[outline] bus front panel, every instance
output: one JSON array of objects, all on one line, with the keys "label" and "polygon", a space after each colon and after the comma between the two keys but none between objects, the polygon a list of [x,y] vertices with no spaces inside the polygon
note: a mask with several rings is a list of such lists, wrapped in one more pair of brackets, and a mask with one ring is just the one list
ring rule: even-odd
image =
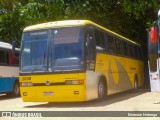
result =
[{"label": "bus front panel", "polygon": [[20,76],[20,82],[21,88],[20,86],[21,95],[23,99],[24,102],[64,102],[81,101],[85,101],[86,99],[85,87],[86,85],[85,77],[85,73],[74,73],[72,74],[61,74],[43,75],[36,75]]}]

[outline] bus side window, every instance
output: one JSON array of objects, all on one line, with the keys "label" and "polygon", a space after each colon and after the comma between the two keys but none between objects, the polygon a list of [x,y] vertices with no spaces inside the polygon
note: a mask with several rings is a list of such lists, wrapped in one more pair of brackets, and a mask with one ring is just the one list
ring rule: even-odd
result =
[{"label": "bus side window", "polygon": [[100,32],[101,44],[102,50],[106,50],[106,44],[105,41],[106,43],[105,38],[105,34],[102,32]]},{"label": "bus side window", "polygon": [[134,46],[134,49],[135,53],[134,51],[135,55],[135,58],[138,59],[139,57],[138,46]]},{"label": "bus side window", "polygon": [[104,33],[96,29],[95,28],[95,33],[96,45],[96,49],[99,50],[104,51],[106,47],[105,46],[105,37]]},{"label": "bus side window", "polygon": [[95,36],[96,44],[96,48],[97,50],[101,50],[101,44],[100,40],[99,31],[97,30],[95,30]]},{"label": "bus side window", "polygon": [[16,60],[15,61],[15,57],[11,52],[10,55],[10,64],[15,64]]},{"label": "bus side window", "polygon": [[5,60],[5,51],[1,50],[0,51],[0,63],[5,64],[6,63]]},{"label": "bus side window", "polygon": [[6,63],[9,64],[10,64],[9,55],[9,51],[7,51],[6,54]]},{"label": "bus side window", "polygon": [[15,52],[15,56],[16,60],[15,64],[18,65],[19,63],[19,52]]},{"label": "bus side window", "polygon": [[118,38],[115,39],[116,49],[116,54],[121,55],[122,55],[123,51],[122,50],[122,43],[120,39]]},{"label": "bus side window", "polygon": [[129,44],[129,53],[131,58],[134,58],[134,49],[132,44]]},{"label": "bus side window", "polygon": [[123,46],[123,50],[124,56],[128,57],[129,55],[128,47],[128,43],[124,41],[122,41]]},{"label": "bus side window", "polygon": [[111,53],[115,53],[115,38],[113,36],[109,35],[108,36],[108,52]]},{"label": "bus side window", "polygon": [[106,32],[105,37],[105,41],[106,51],[107,53],[109,49],[108,48],[108,34]]},{"label": "bus side window", "polygon": [[143,57],[142,53],[142,51],[141,47],[138,47],[139,57],[139,58],[141,61]]}]

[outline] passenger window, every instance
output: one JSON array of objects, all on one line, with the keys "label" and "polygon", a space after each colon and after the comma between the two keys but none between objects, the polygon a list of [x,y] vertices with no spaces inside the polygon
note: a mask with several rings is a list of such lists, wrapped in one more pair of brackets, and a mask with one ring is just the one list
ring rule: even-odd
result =
[{"label": "passenger window", "polygon": [[115,40],[113,36],[109,35],[108,36],[108,49],[109,53],[115,53]]},{"label": "passenger window", "polygon": [[134,48],[132,44],[129,44],[129,53],[131,58],[134,58],[134,49],[132,48]]},{"label": "passenger window", "polygon": [[11,53],[10,56],[10,64],[15,64],[16,62],[15,56]]},{"label": "passenger window", "polygon": [[96,44],[96,49],[99,50],[103,50],[104,51],[106,47],[105,46],[105,37],[104,33],[97,30],[95,30],[95,34]]},{"label": "passenger window", "polygon": [[134,46],[134,48],[135,58],[138,59],[139,57],[138,46]]},{"label": "passenger window", "polygon": [[108,34],[106,32],[105,37],[105,42],[106,50],[108,53]]},{"label": "passenger window", "polygon": [[6,63],[9,64],[10,64],[9,55],[9,51],[7,51],[6,54]]},{"label": "passenger window", "polygon": [[15,54],[10,53],[10,64],[14,65],[18,65],[19,63],[19,53],[17,52],[15,52]]},{"label": "passenger window", "polygon": [[96,49],[101,50],[101,44],[100,40],[99,31],[97,30],[95,30],[95,34],[96,44]]},{"label": "passenger window", "polygon": [[19,62],[19,52],[15,52],[15,56],[16,60],[15,64],[17,64],[18,66]]},{"label": "passenger window", "polygon": [[115,40],[116,48],[116,52],[118,55],[122,55],[122,44],[120,39],[116,38]]},{"label": "passenger window", "polygon": [[128,43],[124,41],[122,41],[123,45],[123,50],[124,56],[127,56],[128,58],[129,54],[128,47]]},{"label": "passenger window", "polygon": [[102,47],[103,50],[106,50],[105,39],[105,34],[102,32],[100,32],[100,35]]},{"label": "passenger window", "polygon": [[138,47],[139,57],[140,61],[143,57],[142,58],[143,54],[142,56],[142,51],[141,47]]},{"label": "passenger window", "polygon": [[0,50],[0,63],[5,64],[6,63],[5,60],[5,51]]}]

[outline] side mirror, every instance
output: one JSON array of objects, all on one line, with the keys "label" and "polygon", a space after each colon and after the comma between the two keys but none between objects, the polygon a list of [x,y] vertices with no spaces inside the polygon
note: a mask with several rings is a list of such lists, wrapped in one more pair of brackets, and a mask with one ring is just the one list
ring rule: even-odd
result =
[{"label": "side mirror", "polygon": [[13,41],[12,44],[12,54],[14,55],[15,54],[16,42],[17,41]]}]

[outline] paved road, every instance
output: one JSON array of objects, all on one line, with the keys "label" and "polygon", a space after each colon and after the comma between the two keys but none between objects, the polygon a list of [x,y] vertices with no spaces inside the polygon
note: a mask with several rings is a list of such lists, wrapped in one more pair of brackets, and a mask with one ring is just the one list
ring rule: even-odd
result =
[{"label": "paved road", "polygon": [[[160,93],[152,93],[148,90],[144,89],[141,89],[137,91],[129,91],[121,93],[107,97],[104,101],[100,101],[100,102],[93,100],[94,101],[75,103],[53,103],[43,102],[45,103],[37,102],[38,103],[30,102],[26,102],[28,103],[23,102],[21,98],[14,98],[8,97],[5,95],[0,95],[0,111],[160,111]],[[137,118],[134,117],[129,119],[133,120],[141,119],[143,118],[138,118]],[[146,120],[150,119],[152,120],[153,118],[145,118]],[[95,117],[91,119],[93,120],[97,120]],[[115,119],[117,120],[119,118],[109,118],[111,119]],[[154,118],[156,120],[160,120],[160,118]],[[101,117],[100,119],[107,119]],[[122,118],[127,120],[129,118]],[[72,118],[73,120],[78,118]],[[70,118],[65,118],[68,119],[72,119]],[[55,119],[59,119],[61,118],[57,118]],[[82,119],[86,119],[88,118],[84,118]]]}]

